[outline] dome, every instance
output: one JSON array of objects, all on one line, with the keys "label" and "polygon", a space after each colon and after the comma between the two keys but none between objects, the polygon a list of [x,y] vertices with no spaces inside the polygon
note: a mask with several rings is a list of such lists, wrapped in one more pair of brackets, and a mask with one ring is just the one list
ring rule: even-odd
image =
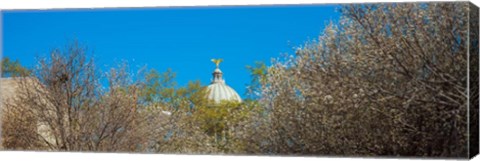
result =
[{"label": "dome", "polygon": [[206,88],[209,90],[208,97],[209,99],[213,100],[217,103],[218,103],[223,100],[234,101],[241,102],[241,98],[240,97],[234,89],[223,83],[214,83],[210,85]]},{"label": "dome", "polygon": [[221,59],[218,60],[212,59],[216,64],[216,68],[212,74],[213,75],[213,79],[211,83],[207,88],[208,92],[208,99],[213,100],[217,103],[221,102],[223,100],[232,101],[243,102],[238,94],[234,89],[227,85],[222,77],[223,73],[222,72],[219,68],[219,64],[221,61]]}]

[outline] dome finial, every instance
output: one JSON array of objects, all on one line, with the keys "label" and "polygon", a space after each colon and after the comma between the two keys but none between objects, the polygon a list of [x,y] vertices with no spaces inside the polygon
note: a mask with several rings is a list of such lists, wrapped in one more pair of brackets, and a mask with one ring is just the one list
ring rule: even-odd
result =
[{"label": "dome finial", "polygon": [[219,68],[219,64],[224,60],[222,59],[212,59],[210,60],[216,64],[216,68]]},{"label": "dome finial", "polygon": [[212,59],[210,60],[216,64],[216,68],[213,73],[213,79],[212,83],[224,83],[224,81],[222,77],[222,73],[220,69],[219,68],[219,64],[224,60],[222,59]]}]

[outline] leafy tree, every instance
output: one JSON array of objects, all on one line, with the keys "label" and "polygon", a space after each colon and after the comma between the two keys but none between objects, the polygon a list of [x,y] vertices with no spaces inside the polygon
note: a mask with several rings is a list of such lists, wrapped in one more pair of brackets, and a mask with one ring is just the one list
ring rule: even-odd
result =
[{"label": "leafy tree", "polygon": [[[159,152],[184,153],[212,153],[216,154],[221,153],[243,153],[246,147],[244,142],[247,137],[245,128],[249,118],[254,109],[249,106],[249,103],[243,103],[224,101],[220,103],[215,103],[207,98],[207,91],[205,87],[201,85],[199,81],[191,81],[185,86],[176,86],[175,75],[171,70],[161,73],[151,69],[146,76],[145,82],[141,96],[148,102],[147,106],[155,106],[151,112],[160,110],[167,111],[171,113],[167,119],[156,125],[157,129],[157,137],[155,143],[152,147]],[[156,113],[157,117],[162,113]]]},{"label": "leafy tree", "polygon": [[267,67],[265,63],[261,61],[257,61],[253,66],[247,65],[246,67],[249,71],[251,75],[251,79],[252,79],[249,85],[248,85],[246,93],[248,98],[253,100],[258,99],[261,94],[261,89],[265,86],[267,73]]},{"label": "leafy tree", "polygon": [[165,104],[174,100],[175,94],[174,96],[175,88],[177,83],[174,80],[176,74],[171,71],[171,69],[169,69],[165,72],[160,74],[157,70],[152,69],[145,74],[144,87],[141,94],[142,100],[143,98],[145,102],[161,104]]},{"label": "leafy tree", "polygon": [[2,66],[1,64],[2,77],[11,77],[26,76],[30,74],[31,72],[26,68],[22,66],[18,60],[13,61],[8,58],[9,57],[3,57],[1,61]]}]

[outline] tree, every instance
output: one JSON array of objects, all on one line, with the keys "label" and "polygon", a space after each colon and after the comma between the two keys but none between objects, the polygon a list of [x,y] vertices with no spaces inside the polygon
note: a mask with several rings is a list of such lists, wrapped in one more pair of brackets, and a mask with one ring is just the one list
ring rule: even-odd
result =
[{"label": "tree", "polygon": [[[18,87],[16,97],[8,101],[3,109],[4,121],[2,125],[3,146],[7,149],[43,150],[66,151],[143,151],[139,147],[145,143],[146,134],[142,129],[145,122],[137,111],[139,104],[137,95],[139,86],[131,81],[125,66],[110,71],[108,75],[98,75],[93,59],[88,59],[86,55],[87,49],[76,42],[68,45],[64,50],[58,49],[52,50],[48,58],[41,58],[38,65],[34,70],[32,77],[25,77],[17,80]],[[108,89],[99,88],[99,81],[102,77],[108,79]]]},{"label": "tree", "polygon": [[341,10],[343,16],[338,25],[330,24],[317,41],[309,42],[302,48],[296,51],[295,56],[277,59],[268,70],[267,84],[262,90],[262,104],[269,112],[263,126],[268,127],[262,136],[269,145],[265,152],[281,154],[377,155],[465,157],[468,150],[466,146],[467,106],[466,88],[467,78],[467,26],[468,3],[409,3],[383,4],[362,4],[344,5]]},{"label": "tree", "polygon": [[264,62],[260,61],[256,61],[254,65],[252,66],[249,65],[245,67],[249,70],[249,71],[251,74],[251,81],[247,88],[247,92],[246,93],[248,98],[254,100],[259,99],[261,90],[264,86],[266,82],[267,68],[266,64]]},{"label": "tree", "polygon": [[[185,86],[177,86],[175,79],[176,74],[169,69],[162,73],[152,70],[146,73],[141,98],[146,100],[149,116],[149,122],[153,122],[151,128],[156,134],[155,144],[150,145],[154,151],[165,153],[186,153],[215,154],[244,153],[246,148],[245,141],[247,137],[245,125],[247,124],[249,116],[254,109],[250,107],[248,103],[243,103],[224,101],[220,103],[215,103],[207,98],[207,89],[201,85],[199,81],[191,81]],[[158,116],[163,114],[160,112],[169,112],[168,117],[159,119]]]},{"label": "tree", "polygon": [[18,60],[13,61],[8,58],[9,57],[3,57],[1,61],[2,66],[1,64],[2,77],[11,77],[26,76],[30,74],[30,71],[26,68],[22,66]]}]

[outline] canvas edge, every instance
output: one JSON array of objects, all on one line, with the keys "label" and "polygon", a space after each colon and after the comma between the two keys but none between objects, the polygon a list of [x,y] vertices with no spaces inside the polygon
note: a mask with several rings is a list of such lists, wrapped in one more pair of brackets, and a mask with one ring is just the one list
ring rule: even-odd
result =
[{"label": "canvas edge", "polygon": [[479,152],[479,94],[478,96],[479,90],[479,34],[479,9],[476,5],[469,1],[468,21],[469,25],[468,30],[468,52],[468,72],[467,74],[469,79],[467,84],[468,88],[468,97],[469,101],[468,112],[468,142],[468,157],[471,159],[476,156]]}]

